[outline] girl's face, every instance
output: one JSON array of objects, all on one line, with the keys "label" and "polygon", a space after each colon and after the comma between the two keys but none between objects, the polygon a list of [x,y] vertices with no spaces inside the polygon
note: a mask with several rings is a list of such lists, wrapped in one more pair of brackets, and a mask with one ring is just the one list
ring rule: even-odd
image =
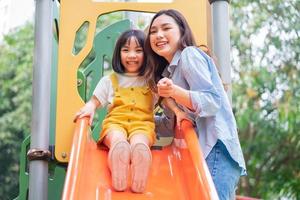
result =
[{"label": "girl's face", "polygon": [[142,46],[140,46],[140,45],[135,37],[132,37],[122,46],[120,54],[121,58],[121,62],[125,69],[125,72],[128,73],[138,73],[143,63],[144,56],[144,52]]},{"label": "girl's face", "polygon": [[153,22],[149,32],[150,36],[150,44],[153,51],[159,55],[165,58],[169,63],[171,62],[174,55],[178,49],[178,46],[179,40],[181,36],[180,32],[179,27],[176,22],[173,18],[167,15],[163,14],[156,18]]}]

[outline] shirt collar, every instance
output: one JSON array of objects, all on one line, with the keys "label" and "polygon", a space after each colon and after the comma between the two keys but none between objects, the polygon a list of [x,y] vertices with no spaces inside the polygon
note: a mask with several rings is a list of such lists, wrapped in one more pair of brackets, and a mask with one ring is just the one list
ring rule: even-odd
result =
[{"label": "shirt collar", "polygon": [[180,59],[181,53],[182,51],[181,50],[177,50],[173,57],[171,62],[170,63],[164,70],[162,74],[163,77],[171,77],[174,71],[176,66],[177,66]]},{"label": "shirt collar", "polygon": [[129,77],[134,77],[138,76],[139,73],[138,72],[136,73],[124,73],[121,75]]}]

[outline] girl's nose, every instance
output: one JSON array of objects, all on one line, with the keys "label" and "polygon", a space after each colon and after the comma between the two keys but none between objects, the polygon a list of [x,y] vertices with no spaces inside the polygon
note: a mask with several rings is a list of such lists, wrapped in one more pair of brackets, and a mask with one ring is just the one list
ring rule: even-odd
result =
[{"label": "girl's nose", "polygon": [[136,57],[136,53],[134,52],[129,52],[128,55],[129,58],[133,58]]}]

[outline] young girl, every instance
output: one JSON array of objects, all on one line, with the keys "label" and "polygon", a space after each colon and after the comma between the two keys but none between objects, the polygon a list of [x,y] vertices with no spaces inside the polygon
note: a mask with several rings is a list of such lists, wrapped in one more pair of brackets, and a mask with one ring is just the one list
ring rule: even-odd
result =
[{"label": "young girl", "polygon": [[96,87],[92,97],[76,114],[75,119],[90,115],[90,123],[91,125],[96,108],[108,106],[108,113],[102,124],[102,132],[99,140],[109,147],[108,162],[112,177],[112,186],[117,191],[124,191],[127,187],[128,170],[130,164],[131,174],[131,191],[139,193],[145,191],[148,175],[152,160],[151,152],[149,148],[154,142],[155,138],[153,108],[153,96],[143,75],[146,71],[145,58],[143,46],[145,37],[143,32],[138,30],[129,30],[122,33],[116,43],[112,64],[114,73],[101,79]]},{"label": "young girl", "polygon": [[[195,46],[195,42],[191,30],[183,16],[177,10],[160,10],[153,18],[150,24],[149,31],[145,44],[145,51],[149,60],[147,66],[152,69],[150,82],[157,83],[158,94],[163,97],[173,98],[176,102],[178,106],[192,117],[195,121],[200,144],[215,185],[220,199],[234,199],[235,191],[240,175],[245,175],[245,164],[241,148],[238,137],[236,124],[229,101],[224,89],[216,68],[211,58]],[[165,112],[167,116],[159,120],[156,128],[157,134],[161,134],[168,127],[174,126],[165,124],[170,123],[175,120],[170,119],[170,110],[165,107]]]}]

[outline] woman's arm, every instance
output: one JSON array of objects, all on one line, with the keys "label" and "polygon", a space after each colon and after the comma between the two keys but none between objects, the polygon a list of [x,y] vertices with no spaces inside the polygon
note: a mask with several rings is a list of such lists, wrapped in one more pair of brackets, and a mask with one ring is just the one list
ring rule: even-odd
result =
[{"label": "woman's arm", "polygon": [[214,116],[221,106],[221,100],[220,91],[218,91],[212,80],[212,74],[209,68],[208,63],[198,50],[194,47],[188,47],[184,49],[181,55],[180,62],[178,66],[181,74],[189,86],[189,90],[185,89],[173,84],[172,80],[165,78],[161,79],[157,84],[158,90],[159,95],[166,97],[170,97],[174,98],[176,102],[188,108],[192,111],[197,115],[201,117]]},{"label": "woman's arm", "polygon": [[178,107],[174,101],[174,99],[170,98],[163,98],[162,103],[173,111],[176,116],[176,124],[180,130],[180,124],[183,119],[190,120],[189,116],[183,111]]},{"label": "woman's arm", "polygon": [[[190,97],[189,91],[178,86],[174,84],[172,80],[168,78],[162,78],[158,83],[157,85],[158,89],[158,94],[163,97],[170,97],[174,99],[177,103],[182,105],[192,110],[193,110],[192,103]],[[174,104],[178,110],[179,108],[178,109],[175,103]]]}]

